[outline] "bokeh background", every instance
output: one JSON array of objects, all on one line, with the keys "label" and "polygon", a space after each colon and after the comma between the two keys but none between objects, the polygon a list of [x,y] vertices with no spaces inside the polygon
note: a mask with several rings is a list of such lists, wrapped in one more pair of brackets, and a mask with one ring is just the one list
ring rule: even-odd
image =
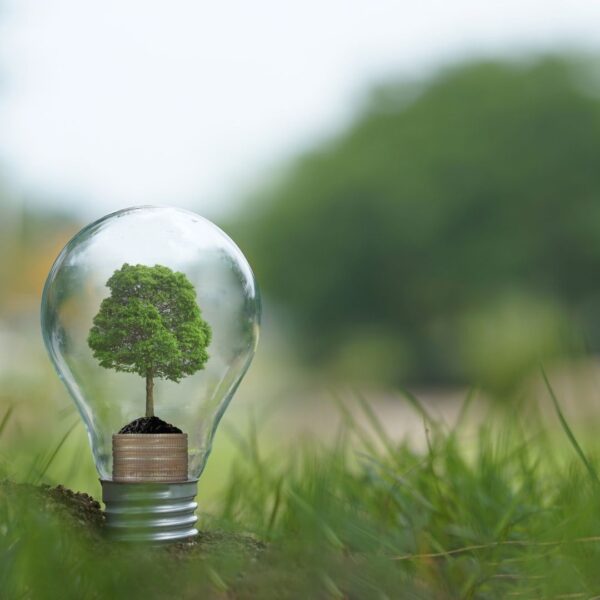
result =
[{"label": "bokeh background", "polygon": [[477,388],[479,402],[528,403],[539,397],[539,364],[546,366],[571,414],[590,427],[599,412],[600,372],[594,359],[600,349],[600,5],[592,0],[558,1],[510,0],[500,3],[426,1],[421,3],[348,1],[175,3],[4,0],[0,8],[0,454],[16,480],[32,476],[98,494],[99,488],[83,428],[43,349],[38,317],[41,292],[47,272],[60,249],[79,228],[113,210],[139,204],[170,204],[191,209],[215,221],[237,241],[253,266],[264,295],[264,330],[257,358],[226,417],[200,491],[206,504],[228,473],[228,461],[245,428],[257,429],[265,445],[278,448],[305,434],[326,442],[334,436],[341,403],[357,394],[367,397],[394,437],[419,437],[423,427],[398,398],[406,388],[450,419],[469,389]]}]

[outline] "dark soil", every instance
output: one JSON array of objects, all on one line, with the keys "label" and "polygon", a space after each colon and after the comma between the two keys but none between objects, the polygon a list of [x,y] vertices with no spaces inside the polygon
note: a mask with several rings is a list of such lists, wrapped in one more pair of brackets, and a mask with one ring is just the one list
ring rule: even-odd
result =
[{"label": "dark soil", "polygon": [[123,427],[118,434],[174,434],[176,433],[181,434],[182,430],[175,426],[166,422],[155,416],[150,417],[143,417],[136,419]]},{"label": "dark soil", "polygon": [[104,514],[101,509],[100,503],[87,494],[72,491],[61,485],[54,487],[46,485],[37,486],[29,484],[19,484],[9,481],[0,481],[0,501],[5,500],[9,502],[39,502],[44,510],[58,514],[87,537],[99,537],[104,523]]},{"label": "dark soil", "polygon": [[[54,487],[43,485],[20,484],[5,480],[0,482],[0,504],[4,502],[29,502],[38,503],[43,510],[57,514],[85,538],[96,544],[108,544],[103,531],[105,519],[100,503],[87,494],[72,491],[61,485]],[[190,558],[208,555],[241,555],[256,558],[266,549],[266,544],[250,534],[214,530],[210,531],[200,531],[197,537],[187,541],[166,545],[163,549],[176,558]],[[116,549],[119,544],[114,544]]]}]

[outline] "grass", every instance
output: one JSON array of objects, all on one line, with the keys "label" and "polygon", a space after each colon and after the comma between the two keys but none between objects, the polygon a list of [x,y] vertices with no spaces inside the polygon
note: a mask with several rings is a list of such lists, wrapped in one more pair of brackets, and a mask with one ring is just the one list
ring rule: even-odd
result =
[{"label": "grass", "polygon": [[[201,516],[201,527],[208,532],[248,532],[267,543],[264,550],[249,553],[235,545],[218,543],[187,555],[165,548],[111,546],[82,535],[62,518],[44,509],[33,497],[0,496],[0,598],[228,598],[337,598],[342,599],[453,598],[600,598],[600,488],[594,459],[581,445],[564,417],[549,381],[544,374],[571,455],[564,457],[564,444],[512,411],[493,409],[476,432],[466,427],[472,396],[467,401],[456,428],[449,430],[433,419],[412,395],[406,400],[421,416],[428,440],[426,452],[419,452],[391,440],[364,397],[354,398],[363,411],[360,420],[339,400],[344,420],[333,445],[299,444],[287,453],[263,450],[253,422],[246,435],[231,434],[239,450],[214,512]],[[50,448],[39,462],[43,477],[61,448]],[[3,428],[9,416],[0,415]]]}]

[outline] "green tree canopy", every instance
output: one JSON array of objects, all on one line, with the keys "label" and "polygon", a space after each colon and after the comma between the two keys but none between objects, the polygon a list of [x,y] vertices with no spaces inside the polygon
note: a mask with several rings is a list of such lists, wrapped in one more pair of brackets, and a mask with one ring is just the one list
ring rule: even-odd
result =
[{"label": "green tree canopy", "polygon": [[[347,130],[299,158],[244,214],[236,235],[254,265],[266,295],[285,307],[295,323],[306,356],[320,364],[343,359],[343,354],[353,347],[357,358],[351,365],[356,371],[365,367],[372,350],[378,364],[387,363],[397,376],[425,381],[471,381],[479,376],[474,364],[498,365],[498,341],[507,338],[501,352],[512,355],[520,334],[531,348],[531,358],[546,346],[559,345],[560,332],[548,333],[566,314],[584,327],[591,347],[600,350],[600,313],[597,306],[600,253],[600,98],[580,63],[552,58],[534,61],[476,63],[445,70],[420,85],[393,83],[378,90]],[[522,317],[511,325],[514,337],[504,325],[517,310]],[[533,343],[535,323],[539,322],[540,344]]]},{"label": "green tree canopy", "polygon": [[146,416],[153,416],[153,378],[162,378],[177,382],[203,368],[208,358],[207,348],[211,339],[211,329],[201,316],[194,287],[185,275],[160,265],[151,266],[123,264],[106,283],[112,294],[103,300],[88,337],[88,344],[101,366],[123,372],[135,373],[146,378]]}]

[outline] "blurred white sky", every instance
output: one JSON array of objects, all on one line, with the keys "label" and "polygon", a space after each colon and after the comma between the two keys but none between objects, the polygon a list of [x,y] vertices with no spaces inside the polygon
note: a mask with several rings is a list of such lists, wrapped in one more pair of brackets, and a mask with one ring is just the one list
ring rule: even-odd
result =
[{"label": "blurred white sky", "polygon": [[196,0],[109,0],[82,2],[78,0],[0,0],[0,165],[18,195],[37,195],[91,217],[134,204],[161,203],[192,207],[209,216],[215,215],[293,152],[344,123],[369,84],[394,73],[416,75],[466,55],[576,46],[584,49],[597,48],[600,41],[600,2],[596,0],[424,0],[409,2],[385,0],[270,0],[203,2]]}]

